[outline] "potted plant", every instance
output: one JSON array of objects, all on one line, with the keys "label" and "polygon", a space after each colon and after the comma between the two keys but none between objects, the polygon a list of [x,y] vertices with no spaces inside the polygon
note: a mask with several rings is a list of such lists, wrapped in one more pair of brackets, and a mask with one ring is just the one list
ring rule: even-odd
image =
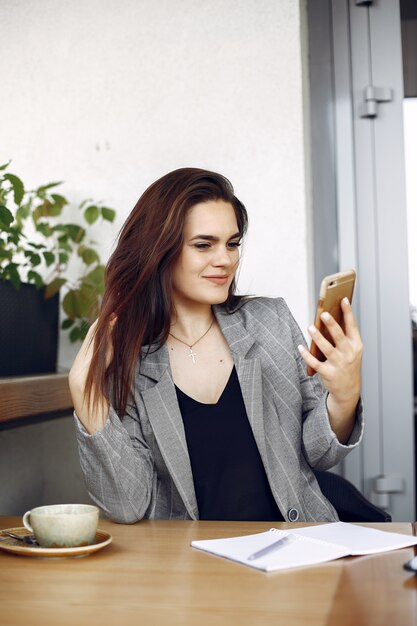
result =
[{"label": "potted plant", "polygon": [[[68,220],[64,218],[69,201],[56,190],[63,182],[52,182],[33,189],[26,189],[22,179],[8,171],[8,163],[0,167],[0,376],[56,371],[59,301],[62,306],[62,328],[68,331],[71,343],[82,340],[98,313],[104,288],[104,268],[97,250],[97,243],[92,240],[88,230],[94,224],[114,221],[115,210],[87,199],[77,207],[77,220]],[[43,362],[47,352],[47,363]],[[17,325],[20,317],[21,328]],[[27,346],[29,340],[34,342]]]}]

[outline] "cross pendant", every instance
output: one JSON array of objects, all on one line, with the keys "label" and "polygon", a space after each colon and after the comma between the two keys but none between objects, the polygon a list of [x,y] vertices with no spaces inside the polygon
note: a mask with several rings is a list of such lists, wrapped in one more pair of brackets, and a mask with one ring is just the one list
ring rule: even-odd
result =
[{"label": "cross pendant", "polygon": [[196,354],[197,353],[193,352],[192,347],[190,347],[190,352],[188,356],[192,358],[193,363],[194,365],[196,361],[195,360]]}]

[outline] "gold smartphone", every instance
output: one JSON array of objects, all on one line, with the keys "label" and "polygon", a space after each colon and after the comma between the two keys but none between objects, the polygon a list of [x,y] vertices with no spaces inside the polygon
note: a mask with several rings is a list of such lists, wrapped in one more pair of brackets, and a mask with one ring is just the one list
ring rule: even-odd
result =
[{"label": "gold smartphone", "polygon": [[[338,324],[345,330],[343,314],[341,307],[341,301],[346,296],[351,303],[356,278],[356,274],[354,270],[348,270],[327,276],[322,280],[317,307],[315,321],[315,326],[330,343],[334,346],[334,342],[321,319],[320,315],[325,311],[331,314]],[[326,358],[317,346],[312,339],[310,350],[311,354],[324,363]],[[308,365],[307,370],[308,375],[311,376],[317,372]]]}]

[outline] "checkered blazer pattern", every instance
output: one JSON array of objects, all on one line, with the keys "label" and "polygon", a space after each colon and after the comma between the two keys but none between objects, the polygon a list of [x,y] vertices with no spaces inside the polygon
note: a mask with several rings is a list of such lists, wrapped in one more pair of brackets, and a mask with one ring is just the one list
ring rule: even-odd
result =
[{"label": "checkered blazer pattern", "polygon": [[[283,299],[253,298],[232,314],[225,313],[221,306],[213,307],[216,317],[230,348],[237,372],[248,417],[266,472],[273,495],[284,518],[289,521],[336,521],[337,513],[321,492],[311,468],[327,469],[341,461],[361,440],[363,429],[363,412],[360,404],[351,438],[345,446],[340,443],[330,427],[326,407],[326,394],[318,375],[308,378],[304,362],[296,347],[306,341]],[[120,418],[112,407],[105,428],[90,436],[75,416],[81,466],[89,492],[94,502],[113,520],[122,523],[133,523],[143,518],[156,519],[198,519],[199,515],[183,424],[170,368],[167,347],[163,346],[139,360],[132,396],[125,415]]]}]

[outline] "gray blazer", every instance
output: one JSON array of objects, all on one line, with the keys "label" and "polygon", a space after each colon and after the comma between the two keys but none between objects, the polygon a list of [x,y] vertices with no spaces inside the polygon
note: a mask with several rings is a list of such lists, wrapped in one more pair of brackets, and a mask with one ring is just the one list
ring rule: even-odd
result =
[{"label": "gray blazer", "polygon": [[[304,338],[283,299],[257,298],[249,301],[233,314],[226,314],[220,306],[214,307],[216,317],[232,353],[252,431],[263,462],[273,495],[284,518],[289,521],[333,521],[338,519],[335,510],[321,492],[311,468],[326,469],[341,461],[361,440],[363,427],[362,406],[358,410],[356,423],[348,444],[341,445],[330,427],[326,409],[326,394],[317,375],[311,378],[306,375],[306,368],[297,348]],[[81,465],[91,497],[112,520],[123,523],[133,523],[143,518],[158,519],[198,519],[199,515],[183,424],[170,368],[168,349],[164,346],[140,359],[131,400],[121,421],[112,407],[105,428],[90,436],[76,417],[77,433]]]}]

